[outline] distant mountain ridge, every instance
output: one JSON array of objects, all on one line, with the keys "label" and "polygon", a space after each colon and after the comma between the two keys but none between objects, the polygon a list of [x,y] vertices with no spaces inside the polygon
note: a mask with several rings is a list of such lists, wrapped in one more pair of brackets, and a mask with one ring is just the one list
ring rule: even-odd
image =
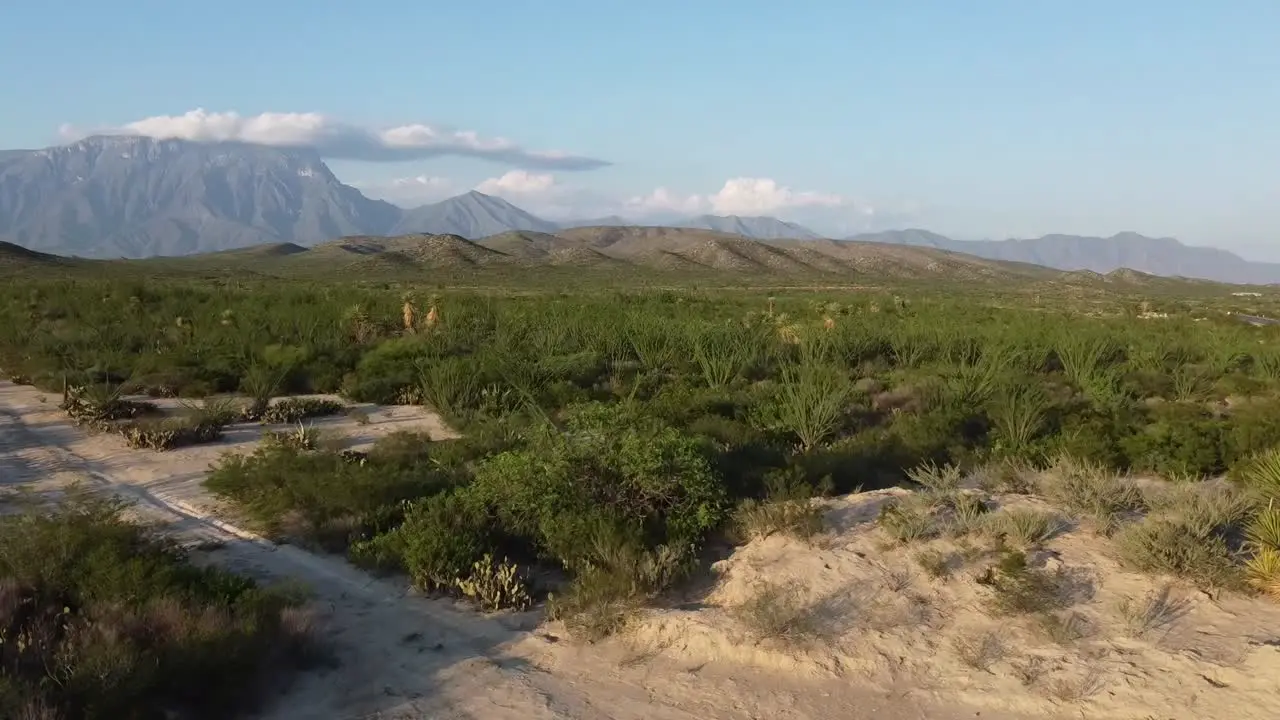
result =
[{"label": "distant mountain ridge", "polygon": [[[563,247],[543,236],[570,236],[579,228],[652,228],[617,216],[559,223],[537,217],[504,200],[475,191],[410,210],[368,197],[337,179],[316,152],[228,142],[206,143],[128,136],[94,136],[71,144],[35,150],[0,150],[0,236],[37,252],[94,258],[188,255],[283,243],[308,247],[337,238],[424,234],[455,236],[472,240],[516,232],[540,234],[510,241],[519,252],[591,259],[600,247]],[[665,219],[658,227],[709,231],[766,241],[872,242],[933,248],[995,260],[1028,263],[1061,270],[1085,270],[1105,274],[1125,267],[1149,274],[1254,284],[1280,283],[1280,264],[1250,262],[1224,250],[1186,246],[1171,238],[1150,238],[1127,232],[1108,238],[1054,235],[1029,240],[959,241],[925,230],[911,229],[864,234],[833,241],[803,226],[773,217],[705,216]],[[719,262],[731,262],[734,251],[724,246],[715,251]]]},{"label": "distant mountain ridge", "polygon": [[920,228],[861,234],[849,237],[847,241],[884,243],[926,247],[968,254],[994,260],[1029,263],[1066,271],[1082,270],[1106,274],[1123,268],[1164,277],[1183,277],[1241,284],[1280,284],[1280,263],[1251,262],[1231,252],[1215,248],[1188,246],[1172,238],[1152,238],[1131,232],[1123,232],[1106,238],[1055,234],[1033,239],[970,241],[954,240]]}]

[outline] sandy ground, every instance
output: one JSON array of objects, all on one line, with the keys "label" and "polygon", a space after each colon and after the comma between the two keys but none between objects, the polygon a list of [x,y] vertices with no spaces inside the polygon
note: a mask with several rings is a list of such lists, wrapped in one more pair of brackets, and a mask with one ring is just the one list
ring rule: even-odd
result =
[{"label": "sandy ground", "polygon": [[[58,396],[0,381],[0,490],[52,491],[73,480],[130,498],[142,515],[171,524],[171,532],[194,543],[222,546],[211,554],[213,561],[267,580],[301,582],[312,590],[324,632],[333,643],[338,666],[302,676],[262,714],[272,720],[375,718],[641,720],[697,720],[835,718],[1001,718],[999,713],[911,695],[908,688],[879,686],[850,677],[813,673],[799,676],[770,665],[743,663],[738,656],[705,657],[644,633],[593,646],[574,643],[555,625],[540,626],[536,613],[482,617],[452,603],[413,596],[400,582],[374,579],[341,560],[275,544],[235,526],[200,486],[209,466],[226,452],[251,450],[262,428],[232,427],[223,442],[162,453],[129,449],[114,435],[91,435],[71,425],[57,408]],[[341,416],[315,423],[357,447],[395,430],[413,429],[444,438],[449,432],[438,417],[420,408],[367,408],[367,425]]]},{"label": "sandy ground", "polygon": [[[717,581],[701,607],[685,611],[655,611],[633,634],[687,658],[717,659],[772,668],[793,678],[845,677],[930,703],[944,702],[982,709],[982,716],[1107,718],[1152,720],[1280,718],[1280,606],[1264,599],[1224,593],[1214,597],[1187,586],[1123,570],[1109,550],[1108,540],[1079,529],[1062,533],[1036,554],[1046,568],[1063,568],[1080,581],[1079,601],[1058,615],[1078,614],[1085,637],[1063,646],[1050,639],[1032,617],[992,616],[984,588],[973,580],[984,562],[953,557],[953,575],[941,579],[930,577],[915,558],[928,549],[959,555],[957,541],[940,539],[903,546],[891,544],[873,522],[882,504],[909,491],[896,489],[843,497],[827,503],[826,532],[809,543],[779,535],[748,544],[715,566]],[[755,640],[732,610],[769,587],[788,588],[821,636],[809,641]],[[1179,610],[1170,624],[1135,636],[1119,607],[1128,599],[1141,600],[1166,587]],[[963,660],[962,648],[978,648],[986,641],[989,665],[983,669]],[[1002,507],[1047,506],[1025,495],[996,497]]]}]

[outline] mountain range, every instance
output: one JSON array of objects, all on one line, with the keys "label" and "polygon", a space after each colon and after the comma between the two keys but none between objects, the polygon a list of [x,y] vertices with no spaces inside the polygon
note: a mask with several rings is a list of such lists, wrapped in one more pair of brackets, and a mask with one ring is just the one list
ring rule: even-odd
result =
[{"label": "mountain range", "polygon": [[[520,251],[555,247],[554,238],[572,237],[579,229],[636,226],[620,216],[560,223],[540,218],[501,199],[474,191],[433,204],[408,209],[370,198],[338,180],[318,154],[304,149],[284,149],[238,143],[205,143],[134,136],[94,136],[71,144],[41,149],[0,151],[0,237],[37,252],[92,258],[134,258],[197,254],[279,243],[313,246],[336,238],[431,234],[475,240],[513,232],[526,233]],[[661,225],[767,241],[875,243],[931,248],[989,259],[1103,273],[1126,268],[1150,274],[1253,284],[1280,283],[1280,264],[1251,262],[1224,250],[1184,245],[1176,240],[1123,233],[1108,238],[1056,235],[1027,240],[961,241],[918,229],[877,232],[833,240],[802,226],[773,217],[701,216],[667,221]]]}]

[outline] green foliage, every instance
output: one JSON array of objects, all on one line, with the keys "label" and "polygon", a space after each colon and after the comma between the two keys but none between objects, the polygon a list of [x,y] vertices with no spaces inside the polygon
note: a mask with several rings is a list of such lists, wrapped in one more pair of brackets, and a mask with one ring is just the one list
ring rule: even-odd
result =
[{"label": "green foliage", "polygon": [[373,460],[358,463],[337,453],[309,452],[290,443],[265,445],[250,455],[230,455],[215,466],[204,484],[216,495],[234,501],[251,517],[272,533],[312,540],[329,549],[340,550],[367,533],[388,529],[401,502],[447,489],[452,482],[448,475],[429,466],[399,467]]},{"label": "green foliage", "polygon": [[795,365],[784,366],[783,375],[772,404],[766,409],[769,425],[795,435],[803,451],[810,451],[838,430],[853,394],[853,384],[847,372],[841,368],[811,360]]},{"label": "green foliage", "polygon": [[312,418],[338,414],[344,411],[345,406],[338,402],[322,398],[293,397],[280,400],[269,405],[258,416],[259,421],[265,424],[296,424],[304,420]]},{"label": "green foliage", "polygon": [[506,532],[521,537],[571,570],[581,568],[586,538],[597,525],[637,534],[648,544],[697,545],[723,518],[726,500],[724,485],[714,472],[705,446],[700,440],[653,419],[632,414],[626,408],[593,404],[572,409],[563,432],[541,434],[524,449],[504,452],[481,462],[475,469],[475,479],[467,491],[490,508]]},{"label": "green foliage", "polygon": [[978,578],[978,582],[991,590],[990,604],[997,613],[1010,615],[1048,613],[1071,606],[1083,594],[1090,592],[1092,588],[1079,578],[1073,576],[1064,568],[1052,571],[1029,565],[1025,553],[1007,549],[997,563]]},{"label": "green foliage", "polygon": [[472,564],[470,573],[465,577],[456,578],[455,583],[460,593],[474,602],[481,608],[490,612],[508,609],[526,610],[533,602],[519,573],[519,568],[505,559],[500,563],[495,564],[492,555],[486,553],[481,559]]},{"label": "green foliage", "polygon": [[1024,457],[1032,450],[1034,442],[1045,423],[1048,407],[1048,400],[1044,392],[1036,385],[1022,384],[1006,388],[993,402],[989,412],[997,433],[997,450],[1012,457]]},{"label": "green foliage", "polygon": [[1155,472],[1167,476],[1202,476],[1220,473],[1225,469],[1222,448],[1225,422],[1200,406],[1177,403],[1166,403],[1155,406],[1151,411],[1152,421],[1140,432],[1124,439],[1121,444],[1133,467]]},{"label": "green foliage", "polygon": [[469,568],[485,554],[490,545],[491,532],[487,515],[462,493],[453,492],[430,496],[412,502],[404,510],[404,522],[390,532],[358,542],[352,549],[352,557],[359,563],[372,567],[404,569],[417,587],[429,590],[452,588],[457,578],[468,576]]},{"label": "green foliage", "polygon": [[766,475],[766,497],[762,500],[751,498],[744,500],[733,513],[732,525],[737,537],[743,541],[762,539],[775,534],[785,534],[805,541],[822,532],[825,509],[814,501],[815,488],[805,480],[797,467],[789,470],[775,470]]},{"label": "green foliage", "polygon": [[121,517],[122,505],[75,496],[51,513],[0,516],[0,717],[152,718],[172,711],[191,718],[227,718],[250,708],[276,678],[308,659],[308,626],[289,596],[258,588],[249,580],[218,569],[195,567],[174,547]]}]

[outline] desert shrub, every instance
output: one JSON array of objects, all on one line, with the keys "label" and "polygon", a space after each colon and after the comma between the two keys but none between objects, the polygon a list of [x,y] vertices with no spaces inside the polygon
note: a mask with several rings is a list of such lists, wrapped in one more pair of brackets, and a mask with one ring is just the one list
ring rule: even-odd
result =
[{"label": "desert shrub", "polygon": [[489,508],[504,531],[523,539],[570,570],[580,567],[590,531],[601,524],[637,534],[647,547],[696,545],[722,520],[726,498],[724,487],[712,468],[706,447],[700,440],[650,418],[636,415],[626,408],[594,404],[573,408],[562,431],[541,434],[525,448],[504,452],[481,461],[474,471],[475,480],[466,490]]},{"label": "desert shrub", "polygon": [[816,604],[807,601],[802,586],[796,583],[766,583],[747,598],[730,609],[731,616],[756,640],[772,642],[787,646],[795,646],[820,638],[822,630]]},{"label": "desert shrub", "polygon": [[936,513],[937,508],[924,495],[911,495],[903,498],[897,498],[883,505],[877,517],[877,526],[893,539],[902,544],[935,537],[945,526]]},{"label": "desert shrub", "polygon": [[355,539],[386,528],[398,513],[394,511],[403,501],[425,496],[448,488],[453,483],[448,475],[430,467],[399,468],[382,466],[377,462],[353,463],[336,453],[302,451],[295,447],[274,445],[262,447],[250,455],[230,455],[217,464],[204,483],[216,495],[234,501],[250,517],[272,533],[297,536],[317,542],[328,549],[342,550]]},{"label": "desert shrub", "polygon": [[483,509],[461,492],[448,492],[413,501],[406,506],[402,523],[392,531],[355,543],[352,548],[352,557],[356,562],[370,567],[405,570],[416,586],[428,590],[448,589],[454,587],[458,579],[468,577],[469,569],[492,548],[490,523]]},{"label": "desert shrub", "polygon": [[825,507],[814,502],[815,488],[797,471],[799,467],[786,470],[776,470],[766,475],[766,497],[762,500],[751,498],[744,500],[733,513],[732,523],[736,536],[743,541],[762,539],[774,534],[785,534],[799,539],[806,540],[822,532]]},{"label": "desert shrub", "polygon": [[1280,505],[1280,448],[1274,448],[1249,458],[1232,469],[1232,475],[1237,482],[1256,498],[1259,505]]},{"label": "desert shrub", "polygon": [[293,397],[280,400],[271,404],[262,412],[258,418],[263,424],[293,424],[312,418],[338,414],[344,411],[345,406],[341,403],[332,400],[321,398]]},{"label": "desert shrub", "polygon": [[418,363],[422,358],[438,357],[442,351],[440,342],[430,335],[412,335],[388,340],[377,345],[362,356],[353,373],[343,382],[343,395],[355,401],[382,404],[397,404],[406,389],[415,388],[421,380]]},{"label": "desert shrub", "polygon": [[1166,403],[1153,408],[1151,421],[1139,432],[1123,439],[1121,444],[1132,466],[1167,476],[1201,476],[1219,473],[1224,469],[1222,447],[1223,422],[1199,406],[1180,403]]},{"label": "desert shrub", "polygon": [[1068,512],[1078,517],[1089,518],[1099,532],[1108,533],[1126,516],[1142,509],[1145,505],[1144,497],[1137,485],[1100,465],[1086,460],[1080,460],[1068,455],[1058,455],[1037,478],[1037,485],[1042,494]]},{"label": "desert shrub", "polygon": [[198,444],[213,442],[222,436],[223,426],[200,421],[194,418],[167,418],[154,420],[141,420],[112,427],[120,433],[130,447],[162,451]]},{"label": "desert shrub", "polygon": [[418,361],[418,387],[420,400],[450,418],[464,418],[477,409],[482,401],[482,392],[481,380],[477,375],[474,365],[469,359],[460,357],[446,357]]},{"label": "desert shrub", "polygon": [[1249,583],[1252,587],[1276,600],[1280,600],[1280,550],[1268,547],[1260,547],[1254,549],[1246,561],[1246,570],[1248,574]]},{"label": "desert shrub", "polygon": [[710,388],[724,387],[746,372],[761,356],[764,344],[758,332],[739,326],[726,325],[707,327],[697,327],[693,329],[691,343],[694,358],[704,381]]},{"label": "desert shrub", "polygon": [[1129,460],[1122,442],[1143,426],[1144,420],[1140,412],[1129,405],[1114,405],[1102,407],[1091,404],[1085,404],[1080,408],[1062,410],[1057,419],[1057,428],[1051,443],[1051,450],[1057,453],[1079,458],[1084,458],[1108,468],[1122,469],[1129,467]]},{"label": "desert shrub", "polygon": [[847,372],[840,367],[807,360],[799,364],[783,366],[782,377],[772,402],[764,409],[766,425],[792,433],[803,450],[807,451],[817,446],[837,431],[852,399],[853,383]]},{"label": "desert shrub", "polygon": [[624,628],[642,606],[688,575],[696,565],[696,559],[689,547],[660,545],[652,549],[644,549],[638,537],[608,525],[598,524],[591,530],[579,571],[565,590],[549,598],[548,614],[551,618],[563,620],[572,633],[589,641],[595,641]]},{"label": "desert shrub", "polygon": [[1046,613],[1066,608],[1075,603],[1079,595],[1090,590],[1080,578],[1074,577],[1064,568],[1052,571],[1029,565],[1025,554],[1015,550],[1006,550],[997,564],[987,569],[977,581],[991,590],[990,605],[995,612],[1008,615],[1021,614]]},{"label": "desert shrub", "polygon": [[61,407],[76,423],[92,425],[106,423],[113,421],[138,418],[156,412],[156,406],[150,402],[130,400],[123,396],[124,386],[100,383],[87,385],[67,387]]},{"label": "desert shrub", "polygon": [[995,449],[997,453],[1013,457],[1026,457],[1034,451],[1034,446],[1046,423],[1049,401],[1045,393],[1039,386],[1031,384],[1020,384],[1004,388],[992,399],[988,412],[996,432]]},{"label": "desert shrub", "polygon": [[1124,597],[1116,606],[1130,636],[1145,637],[1156,631],[1167,630],[1190,611],[1190,602],[1185,599],[1174,596],[1172,586],[1164,585],[1140,598]]},{"label": "desert shrub", "polygon": [[448,442],[436,443],[425,433],[409,431],[396,431],[377,440],[369,451],[367,456],[382,467],[400,470],[407,470],[428,464],[439,455],[448,446]]},{"label": "desert shrub", "polygon": [[0,717],[149,718],[171,713],[192,718],[225,718],[247,710],[275,683],[312,657],[306,618],[296,609],[297,597],[257,587],[251,580],[217,569],[192,566],[175,546],[120,517],[124,505],[76,497],[50,513],[8,515],[0,518],[0,695]]},{"label": "desert shrub", "polygon": [[1000,634],[994,631],[988,630],[980,632],[967,632],[959,634],[953,638],[952,646],[962,663],[973,669],[989,673],[991,667],[1004,659],[1008,653],[1008,649]]},{"label": "desert shrub", "polygon": [[317,450],[321,442],[323,436],[312,426],[299,423],[294,427],[288,430],[273,430],[264,432],[261,438],[261,442],[264,447],[278,447],[290,450],[299,451]]},{"label": "desert shrub", "polygon": [[979,494],[957,494],[948,500],[946,504],[949,510],[949,515],[946,519],[946,532],[953,537],[961,537],[973,533],[986,531],[990,509],[983,497]]},{"label": "desert shrub", "polygon": [[1120,558],[1129,566],[1140,571],[1175,575],[1212,587],[1234,587],[1239,585],[1239,569],[1220,529],[1205,526],[1182,517],[1168,517],[1152,516],[1124,527],[1115,537]]},{"label": "desert shrub", "polygon": [[198,403],[183,400],[183,407],[188,417],[197,425],[209,425],[219,427],[225,427],[243,419],[246,408],[238,398],[230,397],[214,398],[210,397]]},{"label": "desert shrub", "polygon": [[1223,438],[1224,463],[1231,466],[1274,448],[1280,447],[1280,402],[1274,400],[1262,401],[1255,399],[1231,410]]},{"label": "desert shrub", "polygon": [[1009,508],[986,516],[985,529],[1005,542],[1023,549],[1034,548],[1048,541],[1064,529],[1065,523],[1056,513],[1028,508]]},{"label": "desert shrub", "polygon": [[485,611],[493,612],[506,609],[525,610],[533,603],[517,566],[505,559],[496,565],[492,555],[486,553],[481,559],[472,564],[469,574],[464,577],[456,577],[454,583],[460,593]]},{"label": "desert shrub", "polygon": [[915,558],[917,562],[929,577],[936,579],[945,579],[951,575],[953,558],[937,549],[930,549],[917,554]]}]

